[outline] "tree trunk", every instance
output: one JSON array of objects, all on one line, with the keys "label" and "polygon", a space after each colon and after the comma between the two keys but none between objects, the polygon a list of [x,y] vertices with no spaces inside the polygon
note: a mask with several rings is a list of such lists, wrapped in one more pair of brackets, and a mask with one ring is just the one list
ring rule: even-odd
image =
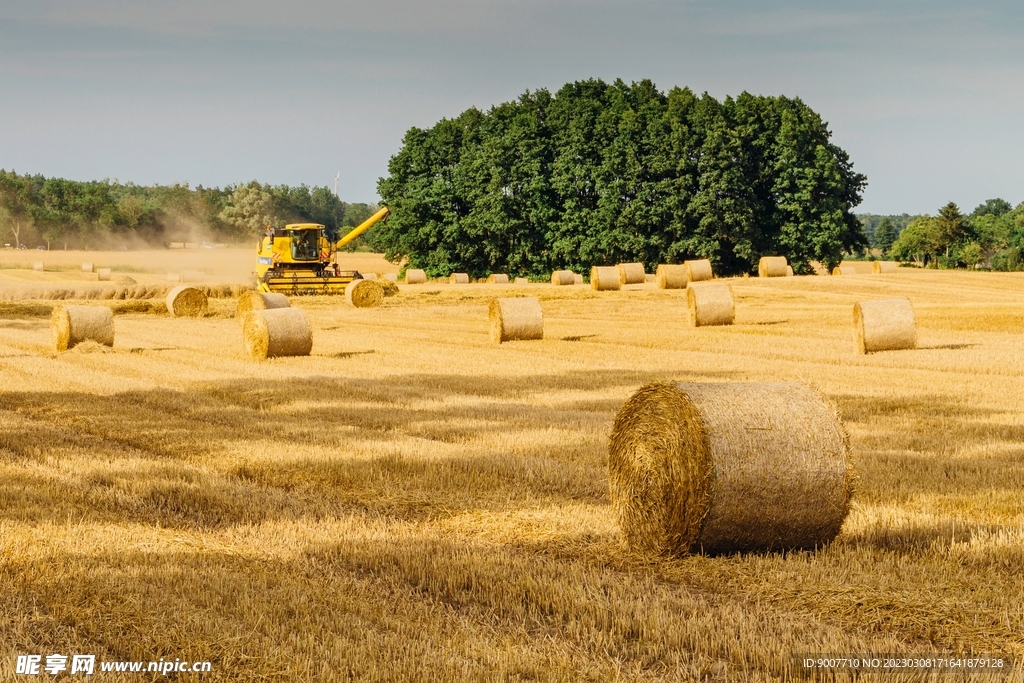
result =
[{"label": "tree trunk", "polygon": [[16,250],[20,248],[20,242],[19,238],[20,232],[20,222],[15,220],[12,224],[11,230],[14,236],[15,240],[15,248]]}]

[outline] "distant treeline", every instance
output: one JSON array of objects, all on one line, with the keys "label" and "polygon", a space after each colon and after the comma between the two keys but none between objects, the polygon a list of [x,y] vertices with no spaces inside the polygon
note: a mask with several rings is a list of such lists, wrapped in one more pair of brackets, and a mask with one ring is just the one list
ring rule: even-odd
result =
[{"label": "distant treeline", "polygon": [[1024,202],[1014,208],[1006,199],[989,199],[974,209],[970,215],[964,215],[956,204],[951,202],[941,208],[936,215],[910,216],[906,214],[891,216],[868,214],[858,215],[874,248],[879,249],[884,256],[926,267],[949,268],[990,268],[995,270],[1016,271],[1024,270]]},{"label": "distant treeline", "polygon": [[82,182],[0,170],[0,228],[3,232],[3,243],[54,248],[79,248],[140,247],[171,242],[206,240],[228,242],[247,241],[262,233],[267,225],[280,225],[291,222],[314,222],[324,224],[332,234],[338,234],[346,226],[356,226],[378,208],[373,204],[343,202],[327,187],[267,185],[256,182],[223,188],[190,188],[187,184],[143,186],[106,180]]},{"label": "distant treeline", "polygon": [[639,260],[646,265],[708,257],[721,274],[755,272],[761,255],[786,255],[797,272],[811,272],[811,260],[835,266],[846,252],[862,250],[868,245],[861,223],[850,211],[859,204],[867,178],[855,172],[847,153],[832,143],[825,121],[799,99],[742,95],[722,101],[678,87],[663,94],[648,80],[627,84],[591,80],[564,85],[554,96],[542,89],[484,111],[473,108],[426,129],[410,128],[377,191],[393,214],[376,237],[391,259],[405,258],[436,276],[459,270],[478,276],[493,272],[540,274],[556,268],[588,269],[591,265]]}]

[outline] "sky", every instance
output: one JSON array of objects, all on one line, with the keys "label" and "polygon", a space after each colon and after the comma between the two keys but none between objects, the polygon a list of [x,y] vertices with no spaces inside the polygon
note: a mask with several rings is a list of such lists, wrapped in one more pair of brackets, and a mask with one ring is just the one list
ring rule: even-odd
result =
[{"label": "sky", "polygon": [[986,0],[969,3],[934,0],[745,2],[737,0],[375,0],[1,0],[0,13],[0,168],[82,180],[109,178],[140,184],[187,182],[191,185],[219,186],[256,180],[273,184],[335,186],[345,201],[375,201],[377,182],[410,126],[428,127],[473,106],[486,110],[524,92],[590,78],[654,81],[663,92],[678,84],[719,98],[744,92],[799,97],[828,121],[834,142],[849,153],[856,169],[869,177],[860,213],[934,213],[949,200],[967,211],[990,197],[1024,200],[1024,3]]}]

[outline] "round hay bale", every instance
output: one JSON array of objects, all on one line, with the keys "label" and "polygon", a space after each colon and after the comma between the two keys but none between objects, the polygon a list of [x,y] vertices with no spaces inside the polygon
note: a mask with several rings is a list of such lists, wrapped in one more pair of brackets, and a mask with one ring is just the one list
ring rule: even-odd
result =
[{"label": "round hay bale", "polygon": [[243,292],[238,298],[236,307],[235,316],[240,319],[248,312],[254,310],[260,310],[284,308],[291,307],[288,299],[284,294],[276,293],[262,292],[251,290]]},{"label": "round hay bale", "polygon": [[288,356],[309,356],[312,346],[312,332],[301,310],[289,307],[284,308],[248,311],[243,318],[243,337],[248,351],[254,359]]},{"label": "round hay bale", "polygon": [[51,332],[56,351],[62,352],[72,348],[81,342],[90,341],[107,346],[114,346],[114,327],[112,310],[106,306],[68,306],[58,305],[53,310],[51,317]]},{"label": "round hay bale", "polygon": [[378,283],[381,287],[385,297],[389,297],[397,295],[399,293],[399,289],[395,283],[387,279],[378,280]]},{"label": "round hay bale", "polygon": [[539,299],[535,297],[524,297],[520,298],[500,298],[492,300],[489,307],[489,317],[491,329],[491,338],[496,343],[517,340],[535,340],[543,338],[543,314]]},{"label": "round hay bale", "polygon": [[844,276],[856,275],[857,273],[856,269],[852,266],[838,266],[833,269],[832,275],[835,276],[843,275]]},{"label": "round hay bale", "polygon": [[98,281],[111,281],[111,268],[101,268],[96,271]]},{"label": "round hay bale", "polygon": [[648,283],[652,283],[656,282],[656,274],[651,273],[647,273],[646,275],[645,273],[645,282]]},{"label": "round hay bale", "polygon": [[372,281],[376,281],[380,278],[377,273],[360,273],[362,279]]},{"label": "round hay bale", "polygon": [[485,282],[488,284],[509,284],[509,278],[507,274],[490,274]]},{"label": "round hay bale", "polygon": [[557,286],[566,286],[575,284],[575,273],[570,270],[557,270],[552,272],[551,277],[551,284]]},{"label": "round hay bale", "polygon": [[449,284],[469,284],[469,277],[467,273],[452,273],[449,278]]},{"label": "round hay bale", "polygon": [[406,271],[405,284],[424,284],[427,280],[425,271],[421,269],[410,269]]},{"label": "round hay bale", "polygon": [[382,279],[389,281],[393,283],[398,283],[398,277],[397,273],[389,273],[391,272],[382,274]]},{"label": "round hay bale", "polygon": [[621,287],[621,282],[619,269],[614,266],[595,266],[591,268],[590,281],[591,287],[596,291],[618,291]]},{"label": "round hay bale", "polygon": [[377,282],[363,279],[355,279],[346,286],[345,293],[346,301],[352,306],[358,308],[369,308],[379,306],[384,297],[384,293],[383,289]]},{"label": "round hay bale", "polygon": [[894,299],[857,302],[854,306],[853,317],[858,349],[861,354],[879,351],[915,349],[917,341],[915,316],[911,303],[908,299]]},{"label": "round hay bale", "polygon": [[898,269],[898,263],[891,261],[874,261],[872,267],[873,274],[883,274],[896,273]]},{"label": "round hay bale", "polygon": [[692,260],[684,261],[684,265],[687,268],[688,282],[695,282],[713,279],[713,270],[710,260],[706,259]]},{"label": "round hay bale", "polygon": [[136,285],[137,281],[133,278],[129,276],[120,276],[116,279],[116,283],[122,285]]},{"label": "round hay bale", "polygon": [[524,277],[516,277],[514,280],[514,284],[517,285],[526,285],[530,283],[528,278]]},{"label": "round hay bale", "polygon": [[83,262],[81,265],[82,272],[86,272],[90,273],[94,271],[94,263]]},{"label": "round hay bale", "polygon": [[42,271],[46,268],[44,268],[44,263],[42,262],[34,262],[33,265],[33,270],[38,271]]},{"label": "round hay bale", "polygon": [[734,302],[730,286],[723,284],[709,284],[697,286],[689,286],[687,292],[687,300],[691,325],[695,327],[704,326],[731,325],[734,320]]},{"label": "round hay bale", "polygon": [[610,495],[625,539],[634,549],[657,554],[716,553],[810,549],[829,543],[837,536],[849,510],[854,480],[847,437],[836,409],[807,386],[797,383],[653,384],[641,388],[618,412],[611,435],[609,453]]},{"label": "round hay bale", "polygon": [[206,313],[208,306],[207,296],[203,290],[192,286],[180,285],[171,289],[166,296],[167,311],[174,317],[200,317]]},{"label": "round hay bale", "polygon": [[639,284],[646,282],[646,275],[643,263],[621,263],[616,266],[619,272],[620,280],[622,284]]},{"label": "round hay bale", "polygon": [[787,277],[791,277],[795,275],[794,271],[791,265],[787,265],[787,270],[786,275]]},{"label": "round hay bale", "polygon": [[759,259],[758,270],[758,277],[785,277],[787,274],[788,263],[786,257],[782,256],[763,256]]},{"label": "round hay bale", "polygon": [[574,273],[574,280],[573,284],[576,285],[583,285],[584,283],[584,279],[582,274],[578,273]]},{"label": "round hay bale", "polygon": [[688,268],[684,265],[680,265],[660,264],[657,268],[655,276],[659,289],[685,289],[689,283],[688,274]]}]

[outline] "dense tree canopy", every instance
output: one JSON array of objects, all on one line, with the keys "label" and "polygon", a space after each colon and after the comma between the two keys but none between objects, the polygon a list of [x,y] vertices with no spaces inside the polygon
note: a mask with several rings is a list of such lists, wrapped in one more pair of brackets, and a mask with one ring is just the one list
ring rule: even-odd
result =
[{"label": "dense tree canopy", "polygon": [[22,244],[82,248],[96,248],[116,246],[136,247],[174,241],[198,241],[206,239],[224,241],[247,240],[261,233],[268,224],[278,225],[289,222],[312,222],[324,224],[335,236],[345,226],[356,225],[376,210],[376,205],[347,203],[339,200],[328,187],[265,185],[254,181],[244,185],[213,189],[183,185],[145,187],[108,181],[80,182],[0,170],[0,230],[15,248]]},{"label": "dense tree canopy", "polygon": [[889,253],[895,258],[905,261],[915,261],[919,266],[942,267],[990,267],[997,270],[1024,270],[1024,202],[1015,208],[1004,199],[991,199],[980,205],[968,216],[963,215],[955,203],[950,202],[940,209],[936,216],[919,216],[900,233]]},{"label": "dense tree canopy", "polygon": [[410,128],[379,186],[379,194],[393,214],[373,239],[393,259],[403,258],[437,276],[457,270],[480,276],[493,272],[541,274],[556,268],[586,269],[593,264],[640,260],[647,265],[708,257],[723,275],[755,271],[760,255],[786,255],[797,272],[809,272],[812,259],[833,267],[845,252],[868,246],[861,224],[850,210],[859,204],[867,179],[854,171],[847,153],[830,142],[830,132],[821,117],[798,99],[742,95],[722,101],[676,87],[664,95],[648,80],[630,85],[593,80],[568,84],[553,95],[542,89],[483,112],[473,108],[426,129]]}]

